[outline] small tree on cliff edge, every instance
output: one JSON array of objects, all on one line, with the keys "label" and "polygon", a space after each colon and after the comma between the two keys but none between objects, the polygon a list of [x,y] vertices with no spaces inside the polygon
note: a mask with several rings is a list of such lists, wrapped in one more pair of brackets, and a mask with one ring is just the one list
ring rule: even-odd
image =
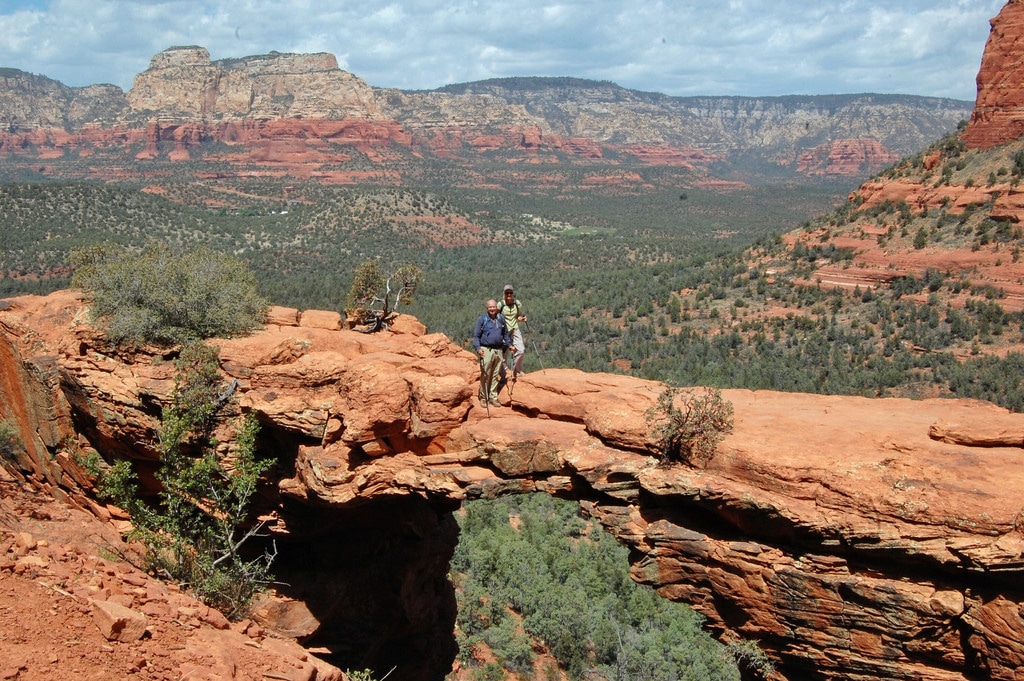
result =
[{"label": "small tree on cliff edge", "polygon": [[[733,431],[733,405],[723,399],[720,390],[706,387],[700,392],[684,392],[676,388],[669,387],[664,390],[659,397],[656,405],[647,411],[647,423],[653,425],[661,455],[666,461],[705,466],[713,457],[719,444],[725,436]],[[676,406],[677,401],[682,408]]]},{"label": "small tree on cliff edge", "polygon": [[419,267],[411,263],[401,264],[389,270],[382,269],[378,260],[370,260],[362,263],[356,270],[352,286],[346,298],[344,306],[346,317],[355,324],[370,327],[359,330],[367,332],[379,331],[388,326],[396,314],[397,307],[401,304],[408,305],[421,281],[422,273]]},{"label": "small tree on cliff edge", "polygon": [[235,384],[224,385],[217,370],[217,349],[198,342],[185,346],[176,362],[177,374],[171,402],[163,411],[159,436],[160,466],[155,475],[161,486],[155,501],[141,496],[138,478],[130,462],[123,459],[105,471],[96,467],[101,495],[128,511],[134,527],[129,537],[144,544],[150,569],[188,584],[201,599],[233,618],[245,613],[251,597],[270,582],[270,566],[277,552],[252,555],[241,548],[258,533],[263,523],[250,523],[250,508],[260,477],[273,462],[254,456],[258,425],[253,417],[243,417],[235,426],[235,445],[229,462],[222,462],[215,451],[212,433],[222,409],[230,403]]}]

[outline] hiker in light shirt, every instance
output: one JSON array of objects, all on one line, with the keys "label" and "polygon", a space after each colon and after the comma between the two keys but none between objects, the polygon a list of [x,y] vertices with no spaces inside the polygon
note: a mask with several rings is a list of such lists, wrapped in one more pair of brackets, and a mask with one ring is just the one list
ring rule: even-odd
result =
[{"label": "hiker in light shirt", "polygon": [[510,285],[505,285],[503,291],[503,300],[499,310],[505,320],[511,342],[505,353],[505,358],[507,369],[512,375],[505,377],[512,382],[516,382],[521,371],[522,362],[525,352],[525,345],[522,326],[527,322],[527,317],[522,311],[522,303],[515,297],[514,288]]}]

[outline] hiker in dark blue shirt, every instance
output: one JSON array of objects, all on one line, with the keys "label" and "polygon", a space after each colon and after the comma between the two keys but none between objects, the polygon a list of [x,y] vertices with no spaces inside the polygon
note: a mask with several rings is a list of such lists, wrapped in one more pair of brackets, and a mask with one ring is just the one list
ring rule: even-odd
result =
[{"label": "hiker in dark blue shirt", "polygon": [[473,345],[480,359],[481,374],[478,396],[481,406],[493,405],[500,406],[498,391],[501,377],[500,372],[505,349],[512,345],[503,315],[499,315],[497,302],[492,299],[486,302],[486,312],[480,315],[476,322],[473,335]]}]

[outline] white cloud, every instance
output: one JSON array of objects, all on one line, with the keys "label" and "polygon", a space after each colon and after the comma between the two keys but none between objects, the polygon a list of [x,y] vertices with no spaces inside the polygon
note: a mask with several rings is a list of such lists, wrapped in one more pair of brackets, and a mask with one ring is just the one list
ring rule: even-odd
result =
[{"label": "white cloud", "polygon": [[422,89],[492,77],[544,75],[614,80],[624,87],[682,95],[713,94],[763,95],[839,93],[869,91],[974,98],[976,75],[989,29],[988,20],[997,14],[1005,0],[845,0],[818,4],[800,0],[730,0],[728,4],[687,0],[523,0],[513,3],[484,0],[368,0],[340,3],[299,0],[7,0],[0,10],[0,65],[40,73],[74,86],[109,81],[127,89],[156,53],[175,45],[202,45],[216,60],[271,52],[331,52],[342,66],[375,86]]}]

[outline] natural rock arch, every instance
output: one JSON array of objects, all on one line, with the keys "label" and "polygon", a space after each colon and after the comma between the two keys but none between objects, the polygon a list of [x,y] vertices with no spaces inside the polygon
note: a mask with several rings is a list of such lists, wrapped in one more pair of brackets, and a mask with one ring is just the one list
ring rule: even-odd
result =
[{"label": "natural rock arch", "polygon": [[[225,379],[239,381],[237,409],[256,414],[264,426],[263,445],[280,451],[283,464],[261,510],[278,536],[294,545],[281,564],[295,575],[315,564],[317,579],[336,573],[329,585],[297,580],[264,614],[299,638],[318,634],[335,646],[356,645],[380,655],[423,655],[405,678],[439,678],[454,653],[449,633],[455,605],[444,578],[456,535],[451,513],[464,499],[535,490],[574,498],[634,553],[633,576],[667,597],[694,605],[717,636],[757,639],[778,664],[779,678],[882,678],[927,679],[1010,678],[1024,667],[1021,510],[1024,417],[977,401],[878,399],[724,390],[735,411],[735,428],[706,469],[658,465],[644,415],[664,386],[630,377],[552,369],[523,375],[515,391],[516,406],[488,413],[471,404],[477,373],[473,355],[406,317],[396,320],[395,333],[365,335],[341,330],[338,317],[277,308],[265,330],[247,339],[217,340]],[[19,466],[36,486],[90,508],[89,479],[68,447],[150,457],[159,408],[173,389],[171,356],[141,352],[130,358],[114,356],[84,319],[78,296],[65,292],[7,300],[0,311],[0,417],[15,421],[28,448]]]}]

